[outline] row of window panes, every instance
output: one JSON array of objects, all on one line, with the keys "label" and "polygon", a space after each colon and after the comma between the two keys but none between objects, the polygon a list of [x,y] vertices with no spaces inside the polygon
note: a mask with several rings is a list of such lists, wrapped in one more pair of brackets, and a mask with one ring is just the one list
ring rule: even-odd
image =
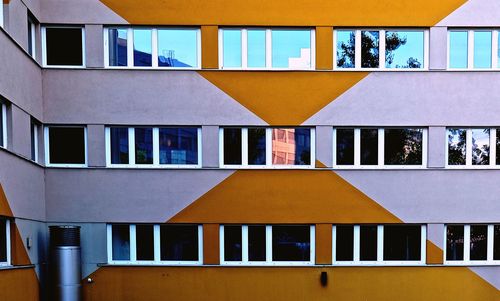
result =
[{"label": "row of window panes", "polygon": [[193,127],[185,127],[181,128],[173,127],[158,128],[146,127],[127,128],[123,127],[111,127],[106,128],[107,154],[107,164],[110,165],[168,165],[199,166],[201,159],[201,128]]},{"label": "row of window panes", "polygon": [[10,263],[10,221],[7,219],[0,217],[0,266],[9,265]]},{"label": "row of window panes", "polygon": [[393,165],[426,166],[427,129],[417,128],[387,128],[383,129],[371,128],[336,128],[334,131],[334,166],[340,166],[344,167],[353,166],[372,166]]},{"label": "row of window panes", "polygon": [[228,127],[220,129],[220,166],[229,166],[240,165],[252,167],[265,166],[312,166],[315,161],[314,155],[315,137],[315,130],[312,128],[269,128],[259,127],[245,128]]},{"label": "row of window panes", "polygon": [[449,167],[470,166],[476,166],[480,167],[489,166],[496,166],[500,165],[500,137],[497,133],[497,129],[493,128],[447,128],[447,164]]},{"label": "row of window panes", "polygon": [[498,59],[500,55],[498,52],[499,48],[498,31],[486,30],[452,30],[448,32],[449,39],[448,52],[448,65],[450,69],[488,69],[500,67]]},{"label": "row of window panes", "polygon": [[335,31],[335,69],[357,69],[361,68],[366,69],[426,69],[428,58],[427,59],[428,30],[358,30],[344,29]]},{"label": "row of window panes", "polygon": [[113,225],[108,225],[108,262],[113,263],[164,263],[201,264],[203,256],[202,253],[202,225],[172,225],[164,224],[160,225],[142,224],[135,225],[121,224],[115,224]]},{"label": "row of window panes", "polygon": [[450,225],[452,224],[446,226],[445,262],[448,264],[479,263],[477,264],[484,263],[500,262],[500,225],[488,225],[484,224],[468,225]]},{"label": "row of window panes", "polygon": [[187,68],[199,68],[201,58],[199,54],[200,44],[200,30],[191,28],[176,29],[170,28],[146,28],[139,27],[135,28],[106,28],[105,33],[106,65],[114,67],[164,67]]}]

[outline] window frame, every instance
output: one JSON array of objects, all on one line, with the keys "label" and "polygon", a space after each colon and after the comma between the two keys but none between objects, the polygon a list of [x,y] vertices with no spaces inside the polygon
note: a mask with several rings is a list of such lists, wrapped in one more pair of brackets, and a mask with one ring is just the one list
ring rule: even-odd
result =
[{"label": "window frame", "polygon": [[0,148],[2,148],[7,149],[8,145],[8,131],[7,126],[8,128],[7,115],[7,106],[5,102],[3,102],[0,98],[0,114],[2,114],[2,122],[1,126],[2,134],[3,139],[0,142]]},{"label": "window frame", "polygon": [[136,228],[137,224],[126,224],[129,228],[130,249],[129,260],[113,260],[112,237],[112,226],[121,224],[107,224],[107,264],[112,265],[174,265],[176,266],[181,265],[190,266],[203,264],[203,226],[200,224],[194,224],[191,226],[196,226],[198,230],[198,261],[189,261],[161,260],[161,247],[160,224],[150,224],[153,228],[153,233],[154,237],[153,241],[154,245],[154,260],[137,260]]},{"label": "window frame", "polygon": [[[489,223],[481,224],[459,224],[451,223],[449,224],[445,224],[444,228],[443,257],[443,265],[454,266],[469,266],[492,265],[500,265],[500,260],[494,260],[494,226],[499,224],[487,224]],[[471,237],[470,226],[487,226],[487,260],[470,260],[470,239]],[[464,228],[463,260],[447,260],[447,226],[463,226]]]},{"label": "window frame", "polygon": [[[65,26],[57,25],[44,25],[41,27],[42,49],[42,65],[44,68],[65,69],[82,69],[86,68],[86,54],[85,39],[86,41],[85,34],[85,27],[81,26],[69,26],[63,25]],[[46,28],[72,28],[81,29],[82,37],[82,65],[48,65],[47,62]]]},{"label": "window frame", "polygon": [[[289,126],[277,127],[255,126],[246,127],[234,126],[221,126],[219,129],[219,168],[228,169],[308,169],[315,168],[316,154],[316,134],[314,127]],[[272,130],[276,128],[278,129],[297,128],[310,129],[310,165],[296,165],[276,164],[272,164]],[[248,165],[248,129],[252,128],[264,128],[266,131],[266,165]],[[224,164],[224,128],[236,128],[241,130],[242,144],[242,165],[234,164]]]},{"label": "window frame", "polygon": [[[500,165],[496,165],[496,142],[497,128],[483,127],[446,127],[445,134],[445,168],[452,169],[499,169]],[[472,165],[472,130],[477,129],[487,129],[490,131],[490,135],[489,139],[490,143],[489,156],[489,165]],[[466,130],[466,163],[463,165],[449,165],[449,148],[448,139],[449,129],[457,129]]]},{"label": "window frame", "polygon": [[[315,28],[303,27],[224,27],[218,29],[218,64],[220,70],[267,70],[280,71],[287,70],[316,70],[316,33]],[[272,67],[272,30],[295,30],[310,31],[311,55],[311,61],[310,59],[311,66],[308,68],[284,68]],[[223,38],[223,34],[224,30],[241,30],[241,46],[242,58],[241,67],[224,67]],[[265,30],[265,67],[248,67],[248,38],[247,40],[248,30]]]},{"label": "window frame", "polygon": [[[336,71],[346,72],[353,71],[383,71],[396,72],[407,71],[411,72],[428,71],[429,69],[430,38],[429,29],[425,28],[420,29],[414,28],[389,28],[385,29],[375,28],[335,28],[333,31],[333,70]],[[386,62],[385,46],[386,40],[386,31],[417,32],[423,32],[423,60],[424,60],[422,68],[386,68]],[[355,35],[355,68],[341,68],[337,66],[337,31],[354,31]],[[379,31],[379,68],[362,68],[361,47],[361,31]]]},{"label": "window frame", "polygon": [[[106,167],[109,168],[149,168],[172,169],[193,169],[202,167],[202,134],[201,127],[195,126],[167,126],[161,127],[155,126],[156,127],[141,126],[133,127],[123,126],[105,126],[105,145]],[[159,138],[159,128],[197,128],[197,154],[198,164],[160,164],[159,151],[160,151]],[[153,164],[135,164],[135,128],[152,128],[153,144]],[[128,129],[128,144],[129,164],[111,164],[111,128],[124,128]]]},{"label": "window frame", "polygon": [[31,140],[31,146],[33,149],[34,153],[32,157],[31,158],[32,161],[38,163],[39,161],[39,153],[38,155],[39,150],[38,143],[39,145],[38,137],[39,133],[39,129],[40,127],[38,123],[34,122],[34,120],[31,120],[30,128],[30,132],[31,132],[31,127],[33,127],[33,133],[31,133],[33,135],[30,140]]},{"label": "window frame", "polygon": [[11,228],[10,219],[6,218],[0,218],[1,220],[5,220],[6,224],[6,261],[0,261],[0,267],[12,266],[11,259],[11,233],[10,226]]},{"label": "window frame", "polygon": [[[45,163],[45,167],[53,167],[74,168],[83,168],[88,167],[88,131],[87,126],[83,125],[45,125],[44,128]],[[84,148],[85,162],[82,164],[68,164],[50,163],[50,152],[49,129],[52,128],[56,128],[54,127],[67,128],[84,128]]]},{"label": "window frame", "polygon": [[[315,225],[301,225],[304,226],[309,226],[310,232],[310,261],[273,261],[272,254],[272,226],[282,226],[279,224],[267,225],[255,224],[265,226],[266,232],[266,261],[248,261],[248,226],[252,226],[254,224],[226,224],[229,226],[233,225],[237,226],[241,226],[242,232],[242,261],[225,261],[224,244],[224,224],[219,225],[219,259],[220,265],[231,266],[306,266],[315,265],[316,260],[315,257]],[[291,226],[295,226],[297,225],[287,224]]]},{"label": "window frame", "polygon": [[[468,28],[456,28],[448,29],[447,34],[447,71],[495,71],[500,69],[498,57],[498,53],[499,47],[498,43],[499,41],[499,32],[500,30],[486,27],[487,28],[478,28],[472,29]],[[492,36],[491,63],[491,68],[474,68],[474,32],[491,32]],[[450,32],[463,32],[467,32],[467,68],[452,68],[450,65]]]},{"label": "window frame", "polygon": [[[37,23],[31,13],[28,10],[28,38],[31,42],[31,48],[32,46],[31,52],[33,53],[30,53],[29,45],[29,41],[28,44],[27,51],[30,56],[34,59],[36,59],[36,53],[37,55],[36,46],[36,31]],[[30,32],[31,34],[30,36],[29,34]]]},{"label": "window frame", "polygon": [[[162,70],[164,69],[169,70],[201,70],[201,58],[202,54],[201,39],[201,29],[198,27],[154,27],[122,26],[106,26],[103,30],[104,56],[104,68],[109,69],[129,69],[148,70],[155,69]],[[158,66],[158,30],[196,30],[196,45],[197,67],[166,67]],[[127,66],[109,66],[109,29],[122,29],[127,30]],[[150,67],[146,66],[134,66],[134,58],[133,54],[134,50],[134,39],[133,30],[135,29],[147,29],[151,30],[152,63]]]},{"label": "window frame", "polygon": [[[368,225],[377,226],[377,260],[373,261],[364,261],[360,260],[360,228],[363,224],[348,225],[354,227],[353,234],[353,261],[336,261],[336,229],[337,225],[332,225],[332,265],[343,266],[421,266],[426,264],[426,251],[427,231],[427,227],[424,223],[420,225],[421,229],[420,260],[384,260],[384,225],[380,225],[366,224]],[[413,225],[411,224],[396,224],[401,226],[408,225]],[[386,224],[390,226],[395,224]]]},{"label": "window frame", "polygon": [[3,4],[3,0],[1,4],[0,2],[0,28],[2,28],[3,30],[4,26],[4,17],[3,12],[4,14]]},{"label": "window frame", "polygon": [[[332,168],[341,170],[342,169],[423,169],[427,168],[428,160],[428,127],[415,127],[411,126],[407,127],[385,127],[381,128],[377,127],[345,127],[333,127],[333,140],[332,145],[333,149]],[[422,129],[422,165],[385,165],[385,129]],[[354,165],[337,165],[337,147],[336,130],[339,129],[354,129]],[[361,129],[373,129],[378,131],[378,165],[361,165]]]}]

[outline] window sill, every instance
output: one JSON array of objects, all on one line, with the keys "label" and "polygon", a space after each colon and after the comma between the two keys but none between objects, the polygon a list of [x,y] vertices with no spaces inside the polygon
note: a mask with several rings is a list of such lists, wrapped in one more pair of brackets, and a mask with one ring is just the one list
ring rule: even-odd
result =
[{"label": "window sill", "polygon": [[25,269],[35,268],[35,265],[31,264],[32,265],[21,265],[17,266],[13,265],[0,265],[0,272],[3,271],[8,270]]}]

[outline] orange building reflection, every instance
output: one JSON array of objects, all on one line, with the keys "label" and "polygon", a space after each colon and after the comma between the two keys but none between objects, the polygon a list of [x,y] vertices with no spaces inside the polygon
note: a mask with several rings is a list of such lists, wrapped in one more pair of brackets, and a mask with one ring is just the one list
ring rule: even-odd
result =
[{"label": "orange building reflection", "polygon": [[272,133],[272,164],[285,165],[291,165],[295,164],[296,145],[295,144],[295,129],[291,129],[275,128]]}]

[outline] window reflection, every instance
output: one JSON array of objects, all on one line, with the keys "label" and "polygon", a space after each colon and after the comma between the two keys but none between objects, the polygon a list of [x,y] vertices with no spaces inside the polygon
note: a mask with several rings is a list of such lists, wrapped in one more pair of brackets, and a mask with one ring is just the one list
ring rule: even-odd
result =
[{"label": "window reflection", "polygon": [[159,154],[160,164],[198,164],[198,139],[197,135],[198,131],[197,128],[159,128],[159,142],[160,152]]},{"label": "window reflection", "polygon": [[360,163],[363,165],[378,165],[378,129],[360,129],[360,138],[361,142],[360,149],[361,154]]},{"label": "window reflection", "polygon": [[135,128],[135,164],[153,164],[153,157],[152,128]]},{"label": "window reflection", "polygon": [[474,68],[491,68],[492,48],[492,31],[474,31]]},{"label": "window reflection", "polygon": [[128,128],[110,128],[111,142],[111,164],[129,164],[129,145]]},{"label": "window reflection", "polygon": [[424,35],[423,31],[386,31],[386,68],[423,68],[424,52]]},{"label": "window reflection", "polygon": [[152,67],[152,31],[149,29],[133,29],[133,43],[134,47],[133,51],[134,55],[134,66],[141,66]]},{"label": "window reflection", "polygon": [[311,34],[310,30],[272,30],[272,67],[277,68],[307,69],[311,67]]},{"label": "window reflection", "polygon": [[386,165],[422,165],[422,149],[423,129],[385,129],[384,134],[385,143],[384,152],[385,152],[384,159]]},{"label": "window reflection", "polygon": [[266,47],[266,34],[265,30],[247,30],[247,44],[248,49],[247,60],[248,67],[254,68],[258,67],[262,68],[266,66],[266,60],[265,62],[266,54],[265,55]]},{"label": "window reflection", "polygon": [[460,225],[448,225],[446,231],[446,259],[451,261],[458,260],[464,260],[464,227]]},{"label": "window reflection", "polygon": [[353,261],[354,239],[354,226],[350,225],[337,225],[336,228],[336,242],[335,246],[336,254],[335,252],[336,257],[336,261]]},{"label": "window reflection", "polygon": [[337,67],[342,68],[355,68],[355,31],[337,31]]},{"label": "window reflection", "polygon": [[231,30],[233,29],[227,29],[223,31],[223,67],[242,67],[242,57],[241,30],[237,29]]},{"label": "window reflection", "polygon": [[274,128],[272,131],[272,163],[278,165],[311,165],[310,151],[311,145],[310,129],[304,129],[298,128],[294,129],[286,128]]},{"label": "window reflection", "polygon": [[180,261],[198,261],[198,226],[184,225],[160,225],[160,240],[161,260]]},{"label": "window reflection", "polygon": [[124,29],[116,28],[110,28],[108,31],[109,36],[108,41],[109,39],[109,66],[127,66],[127,29],[123,28]]},{"label": "window reflection", "polygon": [[310,226],[285,225],[287,226],[272,226],[272,255],[273,261],[310,261]]},{"label": "window reflection", "polygon": [[421,226],[399,225],[386,225],[384,228],[384,260],[421,260]]},{"label": "window reflection", "polygon": [[470,260],[487,260],[487,225],[470,225]]},{"label": "window reflection", "polygon": [[361,31],[361,66],[364,68],[379,68],[379,31]]},{"label": "window reflection", "polygon": [[130,260],[130,236],[129,225],[112,225],[112,260]]},{"label": "window reflection", "polygon": [[354,165],[354,129],[336,129],[336,146],[337,144],[336,155],[337,165]]},{"label": "window reflection", "polygon": [[248,128],[248,165],[266,165],[266,128]]},{"label": "window reflection", "polygon": [[449,34],[449,64],[450,68],[467,68],[468,58],[468,31],[450,31]]},{"label": "window reflection", "polygon": [[242,261],[242,227],[234,225],[224,225],[224,261]]},{"label": "window reflection", "polygon": [[472,129],[472,165],[489,165],[489,159],[490,140],[489,129]]},{"label": "window reflection", "polygon": [[448,129],[448,165],[466,165],[466,129]]},{"label": "window reflection", "polygon": [[197,67],[197,30],[179,29],[160,29],[158,32],[158,66],[163,67],[176,67],[180,68],[185,67]]}]

